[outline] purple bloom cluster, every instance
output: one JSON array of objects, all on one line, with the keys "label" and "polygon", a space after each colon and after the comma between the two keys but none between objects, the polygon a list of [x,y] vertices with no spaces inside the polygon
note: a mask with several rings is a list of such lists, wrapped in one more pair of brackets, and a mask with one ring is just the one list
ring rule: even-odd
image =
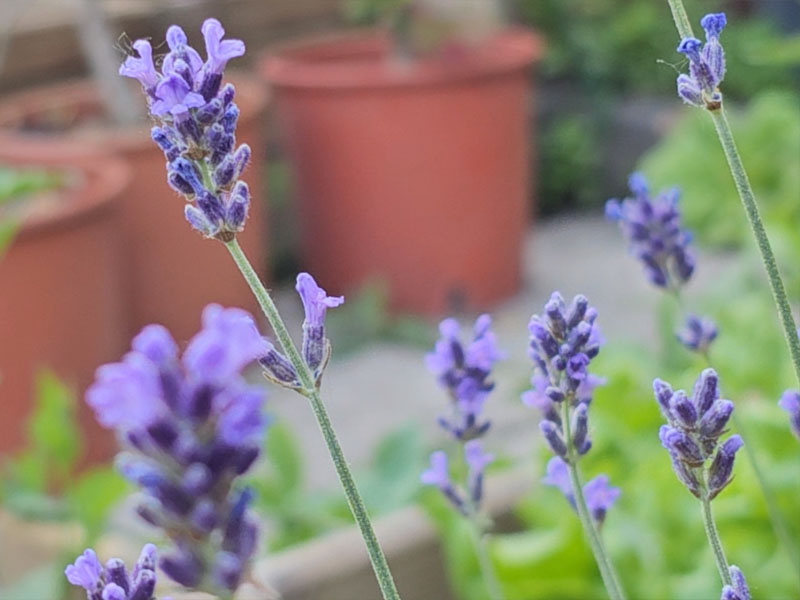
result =
[{"label": "purple bloom cluster", "polygon": [[789,416],[790,428],[795,436],[800,440],[800,391],[796,390],[786,390],[777,404],[790,415]]},{"label": "purple bloom cluster", "polygon": [[694,315],[689,315],[686,319],[683,328],[676,333],[676,337],[681,344],[688,349],[702,354],[706,354],[712,342],[716,339],[718,332],[716,325],[710,318],[704,317],[698,317]]},{"label": "purple bloom cluster", "polygon": [[729,566],[729,572],[733,585],[726,585],[723,587],[720,600],[751,600],[750,591],[744,576],[740,569],[734,565]]},{"label": "purple bloom cluster", "polygon": [[[331,353],[330,343],[325,334],[324,322],[327,309],[337,307],[344,303],[344,296],[328,296],[325,290],[321,288],[309,273],[301,273],[297,276],[296,288],[304,307],[303,337],[302,350],[303,358],[317,386],[320,382]],[[268,344],[267,352],[259,361],[266,372],[268,378],[278,385],[298,390],[302,389],[297,372],[290,360],[276,349],[272,344]]]},{"label": "purple bloom cluster", "polygon": [[103,426],[115,429],[128,451],[118,455],[118,466],[125,477],[139,485],[147,496],[137,511],[147,522],[163,529],[175,544],[174,552],[161,558],[160,568],[171,578],[184,586],[209,590],[235,590],[256,546],[256,525],[245,512],[251,497],[249,490],[234,490],[235,478],[247,471],[259,454],[265,426],[262,410],[264,389],[248,385],[240,373],[245,366],[264,354],[267,347],[250,315],[242,310],[210,305],[203,311],[203,328],[191,340],[179,359],[177,344],[163,326],[150,325],[132,340],[132,350],[120,362],[99,367],[95,384],[87,391],[87,401]]},{"label": "purple bloom cluster", "polygon": [[706,38],[705,46],[697,38],[684,38],[678,46],[677,51],[687,56],[690,62],[689,67],[689,74],[680,74],[677,79],[677,88],[678,94],[686,103],[699,107],[704,107],[710,110],[716,110],[721,106],[722,96],[717,88],[725,76],[725,62],[724,51],[719,39],[720,34],[726,24],[726,18],[724,13],[718,13],[705,15],[701,21],[701,25],[705,32]]},{"label": "purple bloom cluster", "polygon": [[145,544],[131,574],[129,574],[123,561],[117,558],[112,558],[103,566],[92,549],[87,549],[77,558],[73,564],[66,567],[65,574],[69,583],[85,588],[88,600],[153,600],[156,582],[156,547],[152,544]]},{"label": "purple bloom cluster", "polygon": [[491,423],[487,420],[481,420],[481,414],[485,400],[495,385],[488,379],[494,364],[503,357],[497,346],[495,335],[491,330],[491,317],[485,314],[478,317],[474,325],[472,341],[466,345],[462,342],[458,322],[454,319],[446,319],[439,325],[440,337],[433,351],[426,355],[426,363],[429,370],[436,375],[441,386],[447,390],[451,399],[452,414],[450,418],[439,418],[439,424],[457,440],[464,441],[480,437],[485,434]]},{"label": "purple bloom cluster", "polygon": [[[595,522],[600,526],[603,522],[608,511],[620,495],[620,489],[610,485],[608,476],[602,474],[593,478],[583,486],[583,494],[588,508]],[[546,469],[546,475],[541,481],[547,485],[554,486],[560,490],[573,508],[576,508],[574,493],[569,476],[567,465],[561,457],[555,456],[549,460]]]},{"label": "purple bloom cluster", "polygon": [[681,224],[681,215],[678,209],[679,191],[676,187],[651,197],[646,178],[639,172],[631,174],[628,184],[633,196],[622,200],[612,199],[608,200],[605,210],[607,218],[618,223],[628,242],[630,253],[643,263],[647,277],[657,287],[677,289],[691,277],[695,267],[695,260],[690,247],[691,235]]},{"label": "purple bloom cluster", "polygon": [[530,340],[529,355],[534,364],[534,372],[531,380],[533,388],[521,396],[525,404],[539,408],[543,417],[539,427],[554,454],[569,462],[574,453],[566,445],[561,412],[562,402],[569,402],[571,441],[574,449],[580,457],[592,447],[588,434],[588,409],[591,402],[593,388],[603,383],[602,379],[588,373],[588,364],[597,355],[603,341],[596,322],[597,311],[589,305],[585,295],[576,295],[568,307],[559,292],[554,292],[544,308],[544,316],[534,315],[529,322]]},{"label": "purple bloom cluster", "polygon": [[662,444],[669,452],[676,475],[692,494],[701,499],[712,499],[724,489],[732,479],[732,473],[736,452],[744,445],[739,435],[730,436],[724,443],[719,444],[719,439],[726,431],[726,427],[734,408],[733,402],[719,398],[719,385],[717,373],[710,368],[703,371],[696,381],[691,398],[682,390],[673,391],[669,384],[657,378],[653,383],[654,395],[668,423],[660,428],[659,435]]},{"label": "purple bloom cluster", "polygon": [[465,516],[474,517],[478,511],[483,494],[483,481],[485,468],[494,460],[493,455],[484,451],[480,440],[470,440],[463,445],[464,456],[467,467],[466,489],[460,489],[451,481],[447,453],[438,450],[430,455],[430,468],[422,473],[421,480],[424,484],[436,486],[455,508]]},{"label": "purple bloom cluster", "polygon": [[185,196],[189,202],[185,207],[185,217],[192,227],[204,235],[228,241],[243,228],[249,212],[250,198],[248,186],[239,179],[250,158],[250,149],[246,144],[236,148],[235,133],[239,110],[234,101],[234,89],[231,84],[221,85],[223,72],[228,60],[244,55],[245,45],[239,40],[223,40],[224,30],[217,19],[207,19],[202,27],[207,57],[204,62],[197,51],[188,45],[186,34],[179,26],[173,25],[167,30],[166,39],[169,51],[163,58],[159,72],[153,63],[151,43],[146,40],[137,40],[133,45],[139,56],[129,56],[120,67],[120,74],[138,80],[144,89],[152,116],[158,123],[151,131],[152,138],[167,157],[168,183],[179,193]]}]

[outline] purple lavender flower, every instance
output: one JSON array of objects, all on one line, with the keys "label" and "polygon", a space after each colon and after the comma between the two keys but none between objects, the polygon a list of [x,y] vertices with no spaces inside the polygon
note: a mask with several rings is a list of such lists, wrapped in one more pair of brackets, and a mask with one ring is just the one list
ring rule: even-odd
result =
[{"label": "purple lavender flower", "polygon": [[796,390],[786,390],[782,396],[778,403],[779,407],[786,411],[789,415],[790,428],[795,436],[800,440],[800,391]]},{"label": "purple lavender flower", "polygon": [[235,131],[239,110],[233,101],[234,89],[232,85],[221,86],[223,71],[229,59],[244,55],[245,47],[241,40],[223,40],[224,30],[217,19],[207,19],[202,28],[206,44],[207,59],[204,63],[200,56],[188,43],[184,30],[174,25],[169,28],[166,37],[170,52],[162,59],[160,72],[154,67],[151,44],[145,40],[138,40],[132,45],[139,56],[128,56],[118,71],[121,75],[137,79],[143,86],[151,113],[157,123],[151,133],[153,139],[164,152],[167,159],[167,182],[188,200],[183,214],[190,225],[205,236],[230,242],[243,228],[249,211],[250,197],[246,184],[238,180],[250,158],[250,150],[246,145],[236,146]]},{"label": "purple lavender flower", "polygon": [[721,600],[751,600],[750,592],[745,578],[741,570],[735,565],[729,566],[729,573],[732,581],[732,585],[725,585],[722,590]]},{"label": "purple lavender flower", "polygon": [[642,261],[648,281],[659,287],[677,289],[691,277],[695,267],[695,260],[690,247],[691,235],[681,224],[681,215],[678,209],[679,189],[675,188],[661,192],[654,197],[650,195],[646,181],[642,173],[633,173],[629,179],[629,186],[634,196],[622,200],[610,199],[606,204],[606,215],[609,220],[617,221],[628,242],[630,254]]},{"label": "purple lavender flower", "polygon": [[442,451],[436,451],[430,455],[430,468],[421,474],[421,480],[423,484],[437,487],[451,505],[465,516],[472,518],[478,513],[483,495],[483,484],[485,469],[494,459],[493,455],[484,451],[482,444],[479,440],[470,440],[463,445],[464,459],[467,466],[466,480],[463,486],[457,486],[451,479],[447,455]]},{"label": "purple lavender flower", "polygon": [[110,559],[105,566],[101,565],[93,549],[87,549],[73,563],[65,568],[65,576],[71,584],[85,588],[88,600],[152,600],[156,583],[156,547],[152,544],[145,544],[130,576],[122,560],[115,558]]},{"label": "purple lavender flower", "polygon": [[742,439],[737,435],[732,436],[720,445],[719,438],[723,435],[734,408],[732,401],[719,399],[719,385],[717,373],[710,368],[703,371],[696,381],[691,397],[681,390],[674,392],[667,383],[657,379],[653,382],[654,393],[660,408],[668,423],[660,428],[659,435],[662,444],[669,453],[676,475],[692,494],[699,498],[711,500],[728,485],[730,481],[736,452],[742,447]]},{"label": "purple lavender flower", "polygon": [[[576,296],[568,307],[559,293],[555,291],[544,307],[544,316],[533,315],[528,328],[531,334],[529,354],[534,364],[534,371],[531,381],[533,388],[523,394],[522,399],[525,404],[540,408],[543,419],[539,427],[553,453],[567,461],[585,454],[592,446],[588,436],[588,411],[594,388],[602,384],[605,380],[589,373],[587,369],[591,361],[598,353],[603,340],[596,322],[597,312],[588,305],[588,300],[582,295]],[[561,412],[564,400],[569,403],[570,423],[572,449],[567,446]]]},{"label": "purple lavender flower", "polygon": [[[177,345],[166,329],[155,324],[147,327],[132,341],[132,349],[121,362],[98,368],[96,381],[87,392],[87,400],[103,426],[115,429],[127,450],[118,456],[117,465],[124,476],[141,487],[146,496],[138,513],[151,524],[166,530],[176,549],[161,560],[162,571],[182,585],[210,591],[235,589],[256,546],[256,525],[246,512],[251,493],[233,488],[236,478],[248,470],[259,454],[265,423],[262,413],[264,389],[248,385],[241,374],[243,368],[266,353],[268,344],[260,335],[251,316],[243,310],[210,305],[203,311],[202,330],[191,339],[180,358]],[[214,577],[224,571],[225,578]]]},{"label": "purple lavender flower", "polygon": [[344,296],[328,296],[324,289],[318,286],[313,277],[307,273],[301,273],[297,276],[296,289],[301,298],[304,307],[305,317],[303,324],[303,357],[318,383],[330,355],[330,343],[325,336],[324,321],[327,309],[337,307],[344,303]]},{"label": "purple lavender flower", "polygon": [[485,468],[494,460],[494,456],[484,451],[482,444],[480,440],[472,440],[464,443],[464,450],[465,460],[468,467],[467,486],[473,507],[479,507],[483,494],[483,481]]},{"label": "purple lavender flower", "polygon": [[441,386],[447,390],[451,400],[452,416],[448,418],[439,418],[439,424],[458,440],[465,441],[484,435],[490,426],[489,422],[480,419],[484,403],[494,386],[488,379],[495,363],[503,357],[497,346],[496,338],[491,329],[491,317],[485,314],[478,317],[474,325],[472,342],[465,346],[461,339],[460,327],[455,319],[447,319],[441,322],[439,327],[440,337],[433,350],[426,355],[426,366],[437,378]]},{"label": "purple lavender flower", "polygon": [[[607,512],[621,494],[619,488],[610,486],[608,477],[602,474],[595,477],[583,486],[583,493],[588,509],[597,525],[602,525]],[[547,485],[554,486],[560,490],[574,510],[576,510],[575,498],[568,471],[568,466],[561,457],[555,456],[548,461],[546,469],[546,475],[541,481]]]},{"label": "purple lavender flower", "polygon": [[448,459],[447,454],[443,451],[435,451],[430,456],[430,468],[423,472],[420,479],[423,484],[437,487],[440,491],[451,504],[464,515],[468,515],[468,510],[465,502],[461,495],[456,489],[450,477]]},{"label": "purple lavender flower", "polygon": [[689,58],[689,74],[680,74],[677,80],[678,95],[687,103],[699,107],[704,107],[711,111],[720,108],[722,97],[717,88],[725,76],[725,62],[724,51],[719,40],[720,33],[727,23],[724,13],[707,14],[701,21],[701,25],[705,31],[706,37],[705,45],[695,38],[684,38],[676,50]]},{"label": "purple lavender flower", "polygon": [[718,332],[716,325],[710,318],[688,315],[683,328],[676,333],[677,340],[685,347],[690,350],[703,354],[707,353],[711,343],[716,339]]}]

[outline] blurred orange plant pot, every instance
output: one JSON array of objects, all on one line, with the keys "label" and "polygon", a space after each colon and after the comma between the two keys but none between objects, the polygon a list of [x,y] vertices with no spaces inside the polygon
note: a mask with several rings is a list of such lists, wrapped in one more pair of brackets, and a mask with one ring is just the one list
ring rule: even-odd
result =
[{"label": "blurred orange plant pot", "polygon": [[[31,163],[61,158],[76,158],[81,160],[114,154],[127,161],[133,173],[132,184],[120,200],[119,236],[122,250],[122,283],[126,301],[125,330],[130,337],[148,323],[159,323],[168,327],[179,342],[188,340],[199,328],[202,308],[210,302],[256,310],[257,306],[250,290],[221,244],[204,239],[191,228],[183,216],[183,200],[166,182],[165,159],[162,152],[150,138],[151,123],[145,120],[128,128],[111,125],[105,117],[96,89],[87,79],[43,87],[13,95],[0,102],[0,159],[26,160]],[[266,270],[266,212],[264,200],[263,172],[265,158],[264,123],[268,97],[265,84],[255,78],[232,74],[230,79],[236,86],[236,100],[241,110],[237,143],[249,143],[252,151],[251,167],[244,173],[253,199],[249,221],[239,241],[261,274]],[[137,88],[135,97],[145,100]]]},{"label": "blurred orange plant pot", "polygon": [[[61,160],[41,160],[37,163],[64,173],[64,186],[22,200],[31,206],[15,225],[14,237],[0,258],[0,397],[3,406],[0,422],[0,453],[20,448],[26,437],[26,425],[34,403],[33,397],[37,372],[44,367],[51,368],[66,382],[82,391],[91,381],[98,365],[118,358],[126,345],[123,327],[119,237],[117,233],[118,202],[130,184],[130,171],[123,162],[111,158],[97,159],[83,163],[69,158]],[[86,406],[79,401],[79,421],[84,433],[88,461],[93,462],[111,457],[114,445],[112,436],[100,428]]]},{"label": "blurred orange plant pot", "polygon": [[307,267],[328,289],[352,289],[373,278],[385,281],[393,308],[431,315],[454,309],[483,309],[515,293],[521,282],[522,244],[529,217],[531,67],[542,51],[538,36],[524,29],[507,29],[450,57],[427,58],[400,64],[389,59],[389,37],[375,32],[346,34],[294,43],[269,52],[260,60],[260,71],[272,87],[298,190],[303,256]]}]

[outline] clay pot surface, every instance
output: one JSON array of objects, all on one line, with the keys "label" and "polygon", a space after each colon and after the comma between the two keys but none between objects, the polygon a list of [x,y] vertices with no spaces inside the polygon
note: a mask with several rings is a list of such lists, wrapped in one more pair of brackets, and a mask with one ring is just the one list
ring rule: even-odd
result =
[{"label": "clay pot surface", "polygon": [[[33,405],[36,374],[47,367],[81,393],[92,380],[97,365],[117,359],[126,346],[122,309],[123,305],[117,216],[118,202],[125,193],[130,181],[130,171],[124,163],[115,159],[105,158],[83,163],[73,160],[39,160],[37,165],[78,173],[65,178],[70,182],[64,189],[53,193],[48,210],[40,212],[19,224],[15,237],[0,260],[0,397],[3,406],[0,422],[0,452],[20,447],[27,435],[26,425]],[[79,421],[83,429],[88,461],[92,462],[110,457],[114,445],[111,436],[99,427],[83,402],[78,401]]]},{"label": "clay pot surface", "polygon": [[431,59],[402,64],[390,61],[388,39],[376,33],[358,33],[311,40],[278,48],[261,58],[260,72],[271,83],[287,149],[292,160],[299,197],[303,251],[307,267],[327,289],[346,292],[373,278],[387,282],[392,307],[429,315],[455,309],[482,310],[515,293],[521,282],[522,237],[528,224],[530,151],[530,68],[541,52],[540,41],[531,31],[508,29],[451,59]]},{"label": "clay pot surface", "polygon": [[[133,174],[132,184],[121,199],[118,237],[122,248],[123,291],[127,304],[125,329],[129,338],[148,323],[160,323],[168,327],[179,343],[187,340],[199,329],[201,308],[211,302],[257,310],[252,294],[227,252],[220,243],[204,239],[185,222],[183,214],[184,202],[166,183],[165,158],[149,136],[152,123],[145,120],[127,129],[108,125],[105,121],[96,91],[88,81],[78,81],[41,88],[11,96],[0,102],[0,161],[7,159],[38,161],[62,158],[93,158],[115,153],[129,163]],[[252,201],[250,218],[239,240],[257,270],[263,275],[266,265],[266,215],[263,180],[265,147],[263,125],[267,103],[266,89],[259,81],[240,75],[229,78],[237,86],[236,100],[241,111],[236,143],[248,143],[252,150],[252,161],[244,177],[251,189]]]}]

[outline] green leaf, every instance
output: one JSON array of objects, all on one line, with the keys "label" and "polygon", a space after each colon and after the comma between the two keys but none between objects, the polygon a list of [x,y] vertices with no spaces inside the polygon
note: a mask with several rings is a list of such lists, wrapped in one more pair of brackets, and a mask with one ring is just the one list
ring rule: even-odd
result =
[{"label": "green leaf", "polygon": [[66,496],[71,514],[83,525],[86,537],[84,543],[88,545],[94,542],[103,530],[110,510],[129,492],[129,487],[126,481],[110,467],[99,467],[83,473],[67,492]]},{"label": "green leaf", "polygon": [[0,600],[54,600],[64,598],[67,583],[63,573],[63,566],[54,564],[48,564],[25,574],[11,586],[0,588]]}]

